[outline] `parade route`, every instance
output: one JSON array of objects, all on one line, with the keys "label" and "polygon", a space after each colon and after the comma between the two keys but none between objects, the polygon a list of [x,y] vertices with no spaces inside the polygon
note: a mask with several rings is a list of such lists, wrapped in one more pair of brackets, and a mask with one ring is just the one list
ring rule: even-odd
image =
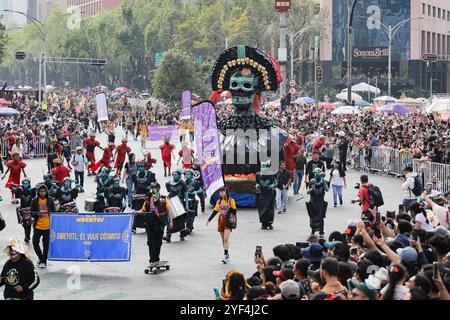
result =
[{"label": "parade route", "polygon": [[[37,269],[42,283],[35,291],[35,297],[39,300],[82,299],[95,300],[146,299],[160,300],[185,299],[214,299],[213,288],[221,286],[221,281],[229,270],[237,269],[249,276],[256,271],[253,260],[255,245],[261,245],[266,258],[272,257],[272,248],[278,244],[293,243],[304,241],[310,233],[309,218],[306,211],[305,202],[309,197],[297,201],[291,189],[287,213],[275,216],[274,230],[260,230],[257,209],[238,209],[238,227],[231,233],[230,252],[231,262],[225,266],[221,262],[223,251],[217,230],[217,217],[206,227],[205,223],[212,210],[207,201],[207,210],[196,219],[194,232],[183,242],[179,242],[178,235],[174,235],[170,244],[164,243],[161,252],[161,259],[170,261],[171,270],[155,275],[146,275],[143,270],[148,264],[148,250],[145,230],[139,228],[137,235],[133,235],[131,262],[125,263],[66,263],[49,261],[47,269]],[[354,187],[362,172],[349,171],[347,177],[348,188],[344,190],[344,206],[333,209],[332,195],[331,190],[326,196],[329,206],[325,227],[326,236],[335,230],[344,231],[348,222],[359,218],[359,207],[349,202],[355,198],[357,191]],[[382,189],[385,202],[385,206],[380,209],[384,215],[387,210],[397,210],[401,197],[400,180],[395,178],[370,175],[369,180]],[[9,238],[16,237],[23,239],[23,229],[17,222],[15,208],[10,202],[10,193],[1,187],[3,200],[0,204],[0,211],[6,219],[7,227],[0,235],[0,243],[6,243]],[[162,186],[161,194],[166,194],[165,184],[168,180],[164,178],[160,152],[158,148],[160,141],[153,141],[148,144],[149,150],[158,161],[154,170],[158,181]],[[27,166],[26,171],[33,185],[41,181],[45,164],[45,159],[26,160]],[[80,195],[77,201],[80,212],[84,210],[84,200],[92,196],[95,191],[94,177],[86,177],[85,186],[86,192]],[[139,142],[129,136],[129,144],[139,159],[143,158]],[[107,139],[104,133],[97,136],[102,146],[106,146]],[[117,143],[122,137],[124,132],[118,127],[116,138]],[[180,150],[180,143],[173,141],[177,148],[175,154]],[[7,259],[3,253],[0,261],[2,265]],[[36,257],[32,248],[29,249],[35,263]],[[100,158],[101,154],[97,149],[96,158]]]}]

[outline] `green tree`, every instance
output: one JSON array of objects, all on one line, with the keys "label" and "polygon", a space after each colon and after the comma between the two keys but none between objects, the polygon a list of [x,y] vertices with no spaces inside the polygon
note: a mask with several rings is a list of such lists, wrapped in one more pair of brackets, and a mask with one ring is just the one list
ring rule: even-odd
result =
[{"label": "green tree", "polygon": [[[191,54],[187,52],[173,49],[167,52],[164,57],[161,67],[156,72],[153,86],[155,97],[174,107],[180,105],[182,92],[186,90],[200,94],[204,99],[209,88],[205,85],[204,68],[196,64],[195,60]],[[203,78],[199,77],[199,73],[203,75]]]},{"label": "green tree", "polygon": [[7,42],[7,35],[5,31],[5,27],[4,25],[0,23],[0,63],[2,63],[5,54]]}]

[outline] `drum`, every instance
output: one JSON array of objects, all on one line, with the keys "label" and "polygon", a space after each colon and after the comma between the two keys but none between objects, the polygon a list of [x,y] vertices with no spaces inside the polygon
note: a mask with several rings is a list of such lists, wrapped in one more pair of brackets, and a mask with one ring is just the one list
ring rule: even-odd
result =
[{"label": "drum", "polygon": [[70,202],[60,206],[60,212],[73,213],[78,213],[79,211],[75,202]]},{"label": "drum", "polygon": [[32,222],[31,208],[29,207],[27,208],[17,208],[17,214],[19,222],[19,223],[27,226],[31,226]]},{"label": "drum", "polygon": [[171,212],[172,216],[173,220],[174,219],[185,214],[186,214],[186,210],[182,204],[180,198],[177,196],[176,196],[169,199],[169,211]]},{"label": "drum", "polygon": [[132,200],[132,209],[136,211],[141,209],[145,201],[148,200],[149,197],[147,195],[143,194],[135,194],[137,195],[133,195]]},{"label": "drum", "polygon": [[85,206],[84,208],[86,212],[94,212],[96,207],[97,199],[93,198],[89,198],[85,200]]},{"label": "drum", "polygon": [[118,213],[122,212],[121,208],[115,207],[109,207],[105,209],[105,212],[108,213]]}]

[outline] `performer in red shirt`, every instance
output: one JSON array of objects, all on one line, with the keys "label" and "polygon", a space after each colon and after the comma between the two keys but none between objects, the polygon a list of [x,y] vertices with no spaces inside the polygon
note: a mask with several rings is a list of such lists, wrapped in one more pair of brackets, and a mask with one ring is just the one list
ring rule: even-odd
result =
[{"label": "performer in red shirt", "polygon": [[152,157],[151,152],[147,152],[146,155],[146,169],[147,171],[151,169],[152,167],[153,169],[153,164],[156,164],[157,162],[157,160],[153,158]]},{"label": "performer in red shirt", "polygon": [[168,175],[171,176],[171,162],[174,148],[176,147],[174,145],[170,143],[170,138],[165,137],[167,138],[164,139],[164,144],[163,144],[158,147],[161,149],[162,159],[164,166],[164,176],[167,177],[166,168],[168,168]]},{"label": "performer in red shirt", "polygon": [[59,158],[54,160],[56,167],[51,170],[51,174],[53,175],[55,180],[60,188],[63,184],[64,178],[69,177],[70,177],[71,170],[62,164],[61,158],[60,160]]},{"label": "performer in red shirt", "polygon": [[95,173],[101,166],[101,168],[105,167],[109,169],[111,169],[111,158],[113,154],[113,152],[115,148],[115,144],[111,142],[110,142],[107,147],[103,148],[103,152],[102,159],[89,169],[92,173]]},{"label": "performer in red shirt", "polygon": [[11,131],[7,131],[6,134],[7,136],[2,140],[4,141],[8,141],[8,149],[7,147],[8,152],[12,152],[11,151],[13,147],[16,142],[16,138],[15,137]]},{"label": "performer in red shirt", "polygon": [[178,165],[181,159],[182,159],[182,167],[183,169],[190,168],[192,167],[194,156],[194,150],[188,147],[188,143],[187,142],[183,142],[182,147],[178,154],[179,155],[179,159],[177,163]]},{"label": "performer in red shirt", "polygon": [[289,135],[285,143],[283,153],[284,151],[284,160],[286,164],[286,168],[291,174],[292,177],[295,170],[295,163],[294,156],[299,153],[298,152],[300,148],[296,142],[295,141],[293,136]]},{"label": "performer in red shirt", "polygon": [[326,141],[326,137],[324,136],[320,136],[318,140],[317,139],[315,143],[314,144],[312,149],[312,153],[315,153],[313,152],[318,151],[320,154],[321,152],[321,150]]},{"label": "performer in red shirt", "polygon": [[[7,162],[6,164],[7,170],[3,176],[2,175],[2,180],[4,179],[6,175],[10,172],[9,178],[5,187],[9,188],[11,183],[14,183],[16,186],[21,184],[21,172],[23,172],[25,178],[27,176],[24,169],[27,165],[22,161],[20,160],[18,152],[13,152],[12,155],[12,160]],[[14,204],[18,203],[18,198],[16,201],[14,191],[11,190],[12,198],[12,204]]]},{"label": "performer in red shirt", "polygon": [[117,171],[117,175],[121,176],[120,175],[124,164],[126,156],[130,154],[131,150],[131,148],[127,145],[128,139],[124,138],[122,140],[122,144],[118,145],[115,150],[115,157],[116,159],[114,167]]},{"label": "performer in red shirt", "polygon": [[88,177],[92,175],[90,168],[96,164],[95,153],[94,154],[95,148],[95,147],[99,147],[100,149],[100,142],[95,139],[96,136],[95,133],[91,133],[89,138],[84,139],[83,144],[86,150],[86,157],[90,163],[88,169]]}]

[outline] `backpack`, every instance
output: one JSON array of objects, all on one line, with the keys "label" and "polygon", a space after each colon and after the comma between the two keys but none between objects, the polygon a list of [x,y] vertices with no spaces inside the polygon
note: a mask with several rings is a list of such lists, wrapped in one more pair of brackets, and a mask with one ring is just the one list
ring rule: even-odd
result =
[{"label": "backpack", "polygon": [[423,187],[421,179],[416,175],[414,178],[414,185],[413,189],[410,189],[410,193],[411,191],[415,196],[419,196],[421,195],[423,191]]},{"label": "backpack", "polygon": [[368,189],[369,197],[369,204],[371,209],[373,209],[377,207],[380,207],[384,205],[384,202],[382,194],[380,189],[379,188],[379,187],[372,185],[370,185],[366,188]]}]

